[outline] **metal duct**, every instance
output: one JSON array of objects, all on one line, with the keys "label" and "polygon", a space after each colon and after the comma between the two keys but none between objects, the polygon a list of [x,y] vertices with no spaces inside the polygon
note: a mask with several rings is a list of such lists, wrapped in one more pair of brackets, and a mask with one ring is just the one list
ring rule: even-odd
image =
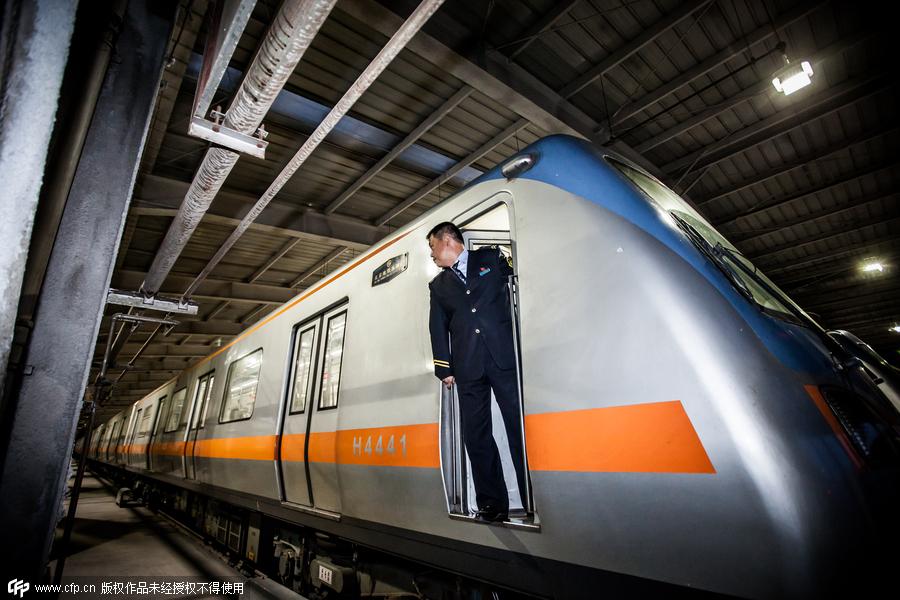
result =
[{"label": "metal duct", "polygon": [[424,0],[394,35],[314,131],[228,238],[183,294],[183,298],[189,298],[198,285],[202,282],[249,227],[305,161],[361,96],[441,5],[444,0]]},{"label": "metal duct", "polygon": [[[336,0],[286,0],[271,25],[226,114],[224,126],[249,135],[254,133],[335,4]],[[142,291],[148,295],[156,295],[168,274],[239,157],[238,153],[219,148],[208,150],[142,284]]]}]

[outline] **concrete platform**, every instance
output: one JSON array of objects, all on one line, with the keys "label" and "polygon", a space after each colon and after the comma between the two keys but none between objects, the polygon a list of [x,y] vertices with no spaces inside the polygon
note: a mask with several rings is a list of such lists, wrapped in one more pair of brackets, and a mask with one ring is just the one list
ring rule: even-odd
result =
[{"label": "concrete platform", "polygon": [[[72,535],[63,572],[63,584],[72,584],[59,598],[119,597],[164,598],[288,598],[295,600],[304,598],[264,577],[248,577],[230,566],[215,550],[167,519],[141,506],[118,507],[115,503],[116,490],[107,482],[87,473],[84,479]],[[51,573],[55,572],[62,530],[59,526],[50,564]]]}]

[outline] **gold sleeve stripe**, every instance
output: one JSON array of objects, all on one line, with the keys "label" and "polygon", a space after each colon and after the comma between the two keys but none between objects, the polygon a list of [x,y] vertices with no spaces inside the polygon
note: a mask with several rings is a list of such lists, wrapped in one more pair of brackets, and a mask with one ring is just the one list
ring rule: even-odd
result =
[{"label": "gold sleeve stripe", "polygon": [[433,360],[434,364],[440,366],[444,366],[449,367],[449,362],[440,360]]}]

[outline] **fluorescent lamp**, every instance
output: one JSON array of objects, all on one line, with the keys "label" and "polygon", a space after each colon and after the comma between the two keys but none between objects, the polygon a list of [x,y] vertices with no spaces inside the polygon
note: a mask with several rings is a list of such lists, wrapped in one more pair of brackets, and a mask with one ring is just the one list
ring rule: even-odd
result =
[{"label": "fluorescent lamp", "polygon": [[871,262],[864,264],[862,270],[865,272],[875,272],[873,271],[883,272],[884,268],[883,264],[879,262]]},{"label": "fluorescent lamp", "polygon": [[900,333],[900,325],[894,325],[893,327],[889,328],[889,331],[897,333]]},{"label": "fluorescent lamp", "polygon": [[786,96],[810,84],[813,73],[812,67],[808,61],[803,61],[800,63],[790,63],[785,55],[786,66],[776,73],[772,81],[773,85],[777,91],[782,93]]}]

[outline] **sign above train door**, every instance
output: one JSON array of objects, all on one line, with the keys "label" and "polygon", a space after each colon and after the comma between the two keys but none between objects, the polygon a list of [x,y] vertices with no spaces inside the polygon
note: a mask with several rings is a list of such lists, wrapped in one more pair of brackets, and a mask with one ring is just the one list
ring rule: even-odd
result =
[{"label": "sign above train door", "polygon": [[400,274],[408,269],[408,252],[391,258],[390,258],[374,270],[372,274],[372,287],[380,285],[388,282]]}]

